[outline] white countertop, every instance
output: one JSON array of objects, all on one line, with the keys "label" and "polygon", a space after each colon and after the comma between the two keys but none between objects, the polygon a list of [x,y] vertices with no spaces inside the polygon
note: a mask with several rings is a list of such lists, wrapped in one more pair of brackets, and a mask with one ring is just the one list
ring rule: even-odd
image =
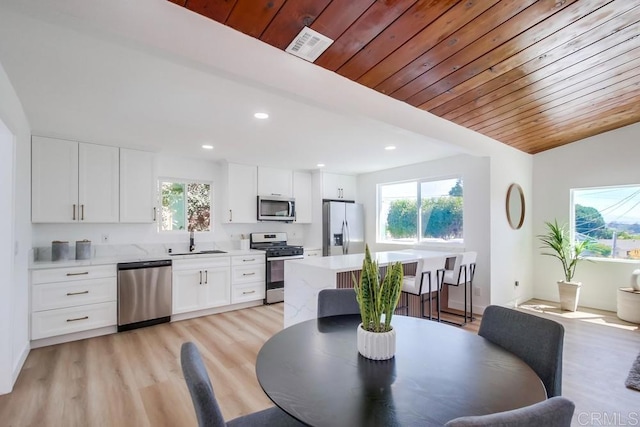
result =
[{"label": "white countertop", "polygon": [[156,260],[167,260],[165,259],[176,260],[206,258],[235,256],[239,255],[258,254],[264,255],[265,251],[253,250],[229,250],[219,254],[199,254],[177,255],[172,255],[165,253],[133,254],[125,254],[110,256],[96,257],[85,260],[76,260],[52,261],[48,260],[42,261],[32,261],[29,267],[31,270],[53,268],[62,268],[86,266],[114,264],[128,262],[134,262]]},{"label": "white countertop", "polygon": [[[364,258],[364,253],[353,254],[323,257],[309,258],[287,261],[290,263],[302,264],[307,266],[331,270],[336,272],[345,271],[357,270],[361,269]],[[439,257],[448,257],[456,255],[452,252],[431,251],[408,249],[407,250],[380,252],[372,252],[371,255],[373,259],[377,261],[380,266],[386,265],[397,262],[406,263],[415,262],[420,259],[424,258]]]}]

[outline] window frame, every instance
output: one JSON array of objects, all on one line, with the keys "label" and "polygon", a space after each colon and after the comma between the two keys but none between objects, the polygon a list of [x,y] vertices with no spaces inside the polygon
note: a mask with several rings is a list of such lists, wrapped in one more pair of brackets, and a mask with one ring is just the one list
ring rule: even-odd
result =
[{"label": "window frame", "polygon": [[[612,189],[635,188],[640,189],[640,183],[634,184],[606,185],[570,188],[569,205],[569,236],[571,240],[572,249],[576,241],[576,202],[575,200],[576,192],[588,190],[603,190]],[[586,255],[588,256],[581,256],[582,259],[586,259],[590,261],[601,262],[623,263],[640,264],[640,259],[628,258],[609,257]],[[605,220],[605,226],[607,223]]]},{"label": "window frame", "polygon": [[[376,243],[379,244],[432,247],[463,248],[465,244],[464,211],[465,213],[464,192],[464,176],[461,174],[453,174],[434,177],[426,177],[395,181],[380,183],[376,183]],[[447,240],[428,238],[422,238],[422,184],[430,182],[446,181],[449,180],[461,181],[463,190],[462,223],[462,239],[457,239]],[[416,200],[418,208],[416,225],[416,240],[404,241],[384,240],[381,235],[381,226],[385,219],[381,218],[381,206],[382,200],[381,193],[384,186],[408,183],[415,183],[416,187]]]},{"label": "window frame", "polygon": [[162,211],[163,207],[162,202],[162,183],[169,183],[182,184],[186,187],[190,184],[205,184],[209,185],[209,230],[205,231],[194,231],[194,233],[213,233],[214,229],[214,212],[213,208],[214,194],[214,186],[213,181],[207,180],[169,177],[164,176],[157,178],[157,205],[159,208],[159,219],[157,222],[157,233],[162,234],[166,233],[173,234],[189,234],[188,225],[188,217],[187,212],[188,208],[188,204],[185,200],[184,210],[185,228],[181,230],[162,230]]}]

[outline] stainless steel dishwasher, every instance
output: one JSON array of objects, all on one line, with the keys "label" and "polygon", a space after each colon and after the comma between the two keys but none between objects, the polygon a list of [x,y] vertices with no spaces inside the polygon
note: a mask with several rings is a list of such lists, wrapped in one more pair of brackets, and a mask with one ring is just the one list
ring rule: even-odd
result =
[{"label": "stainless steel dishwasher", "polygon": [[170,321],[172,308],[172,260],[159,260],[155,261],[124,263],[118,263],[118,332],[157,324]]}]

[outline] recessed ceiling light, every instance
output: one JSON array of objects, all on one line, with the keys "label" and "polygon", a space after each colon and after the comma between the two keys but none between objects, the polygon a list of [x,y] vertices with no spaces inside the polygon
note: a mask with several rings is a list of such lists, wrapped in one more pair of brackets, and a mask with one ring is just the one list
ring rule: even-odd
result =
[{"label": "recessed ceiling light", "polygon": [[325,164],[323,163],[318,163],[316,166],[320,168],[325,167]]},{"label": "recessed ceiling light", "polygon": [[211,145],[206,144],[202,145],[202,147],[203,149],[212,150],[214,147]]},{"label": "recessed ceiling light", "polygon": [[254,114],[254,117],[258,119],[267,119],[269,116],[269,114],[262,112],[258,112]]},{"label": "recessed ceiling light", "polygon": [[397,149],[396,148],[396,146],[390,145],[388,146],[387,147],[386,145],[385,150],[389,151]]}]

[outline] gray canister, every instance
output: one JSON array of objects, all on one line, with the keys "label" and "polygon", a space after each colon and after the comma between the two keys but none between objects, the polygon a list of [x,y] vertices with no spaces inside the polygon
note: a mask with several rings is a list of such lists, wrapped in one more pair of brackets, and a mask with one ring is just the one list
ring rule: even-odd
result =
[{"label": "gray canister", "polygon": [[69,245],[68,241],[52,241],[52,248],[51,255],[52,261],[69,260]]},{"label": "gray canister", "polygon": [[76,260],[85,260],[91,258],[91,241],[85,239],[81,241],[76,241],[75,252],[76,250]]}]

